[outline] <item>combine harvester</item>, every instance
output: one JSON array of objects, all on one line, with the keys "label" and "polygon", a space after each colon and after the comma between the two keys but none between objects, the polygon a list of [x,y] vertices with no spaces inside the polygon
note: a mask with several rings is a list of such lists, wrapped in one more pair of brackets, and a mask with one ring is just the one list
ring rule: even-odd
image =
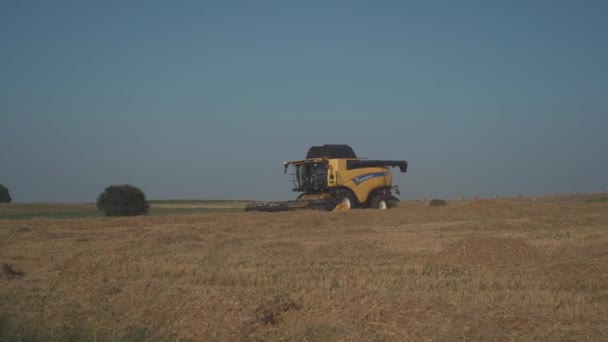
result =
[{"label": "combine harvester", "polygon": [[258,202],[247,205],[244,211],[260,211],[271,212],[309,209],[327,211],[345,211],[354,208],[374,208],[383,210],[395,205],[399,200],[392,194],[393,190],[400,195],[398,186],[392,184],[392,173],[390,167],[398,167],[401,172],[406,173],[408,165],[408,161],[378,160],[369,160],[357,157],[351,147],[347,145],[325,145],[310,147],[305,160],[284,162],[285,174],[291,165],[295,170],[293,177],[294,186],[293,191],[301,193],[296,200],[280,202]]}]

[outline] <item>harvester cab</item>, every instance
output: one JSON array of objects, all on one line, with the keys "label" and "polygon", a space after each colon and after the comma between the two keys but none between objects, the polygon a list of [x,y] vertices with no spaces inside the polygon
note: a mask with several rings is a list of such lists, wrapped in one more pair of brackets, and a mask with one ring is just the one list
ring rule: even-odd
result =
[{"label": "harvester cab", "polygon": [[406,172],[408,165],[407,161],[401,160],[370,160],[358,158],[350,146],[346,145],[325,145],[310,147],[305,159],[292,161],[284,162],[284,173],[293,167],[293,191],[301,193],[295,201],[254,203],[247,206],[245,211],[284,211],[304,209],[313,209],[329,211],[342,211],[354,208],[367,208],[386,209],[395,205],[399,200],[393,195],[393,191],[399,195],[398,186],[393,186],[393,177],[390,167],[398,167],[401,172]]}]

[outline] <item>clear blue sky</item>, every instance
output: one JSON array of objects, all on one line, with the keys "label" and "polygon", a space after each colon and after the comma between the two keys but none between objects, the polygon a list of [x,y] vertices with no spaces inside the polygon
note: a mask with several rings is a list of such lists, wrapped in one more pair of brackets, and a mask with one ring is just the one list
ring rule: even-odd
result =
[{"label": "clear blue sky", "polygon": [[349,143],[359,155],[376,159],[408,159],[411,171],[395,177],[402,190],[402,198],[511,195],[518,193],[541,194],[608,190],[608,83],[608,2],[602,1],[170,1],[0,1],[0,183],[8,186],[15,201],[93,201],[106,185],[128,183],[141,187],[149,198],[293,199],[289,177],[282,174],[282,161],[303,158],[309,146],[330,143]]}]

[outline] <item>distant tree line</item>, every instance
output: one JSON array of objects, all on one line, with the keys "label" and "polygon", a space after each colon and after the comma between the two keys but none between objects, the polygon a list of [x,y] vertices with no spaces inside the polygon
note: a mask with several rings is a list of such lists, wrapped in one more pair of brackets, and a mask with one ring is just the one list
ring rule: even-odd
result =
[{"label": "distant tree line", "polygon": [[[107,216],[131,216],[146,215],[149,209],[149,205],[142,190],[134,186],[127,184],[121,185],[113,185],[106,187],[104,191],[98,196],[96,203],[97,208]],[[12,199],[8,188],[0,183],[0,203],[11,203]]]}]

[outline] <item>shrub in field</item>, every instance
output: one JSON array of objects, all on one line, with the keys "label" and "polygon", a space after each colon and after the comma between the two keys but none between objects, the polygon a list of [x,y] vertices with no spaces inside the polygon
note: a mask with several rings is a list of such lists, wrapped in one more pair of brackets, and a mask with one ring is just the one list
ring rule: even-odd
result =
[{"label": "shrub in field", "polygon": [[429,202],[430,207],[431,206],[443,206],[447,205],[447,202],[445,200],[441,199],[434,199]]},{"label": "shrub in field", "polygon": [[97,198],[97,208],[102,211],[103,211],[106,216],[134,216],[147,214],[149,207],[144,193],[138,188],[131,185],[126,184],[124,185],[112,185],[107,187]]},{"label": "shrub in field", "polygon": [[1,184],[0,185],[0,203],[10,203],[12,200],[8,188]]}]

